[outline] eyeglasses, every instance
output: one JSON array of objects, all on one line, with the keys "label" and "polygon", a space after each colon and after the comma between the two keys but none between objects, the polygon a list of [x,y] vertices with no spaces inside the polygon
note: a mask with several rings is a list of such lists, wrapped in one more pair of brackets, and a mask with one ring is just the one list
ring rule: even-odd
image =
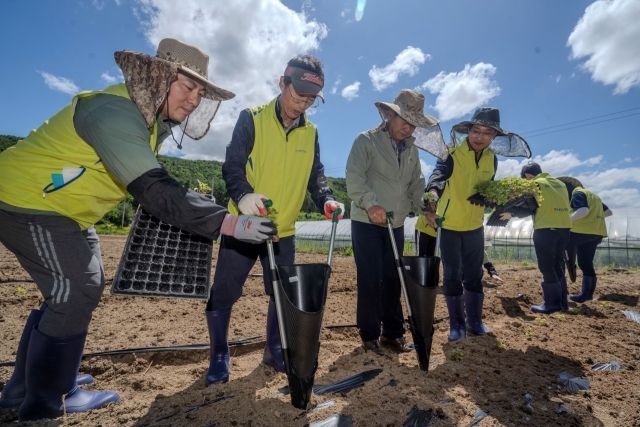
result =
[{"label": "eyeglasses", "polygon": [[484,139],[492,139],[497,135],[497,131],[493,130],[494,129],[486,130],[482,131],[477,129],[471,129],[468,133],[473,136],[477,138],[478,137],[480,137]]},{"label": "eyeglasses", "polygon": [[292,88],[291,90],[292,84],[288,86],[289,88],[289,92],[290,96],[294,102],[295,103],[304,107],[307,108],[311,106],[316,102],[317,98],[316,96],[310,97],[302,97],[295,95],[294,94]]}]

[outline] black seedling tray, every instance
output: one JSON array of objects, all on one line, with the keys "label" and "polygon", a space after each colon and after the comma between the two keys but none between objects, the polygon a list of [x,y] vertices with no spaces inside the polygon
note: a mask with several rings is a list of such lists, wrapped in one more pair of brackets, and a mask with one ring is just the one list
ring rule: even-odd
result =
[{"label": "black seedling tray", "polygon": [[473,204],[485,207],[493,208],[497,207],[497,205],[493,203],[488,202],[484,197],[479,194],[481,193],[476,193],[468,197],[468,201]]},{"label": "black seedling tray", "polygon": [[189,299],[208,299],[213,245],[212,240],[190,233],[165,223],[145,211],[140,207],[137,212],[130,230],[121,260],[111,287],[111,293],[116,295],[166,297]]}]

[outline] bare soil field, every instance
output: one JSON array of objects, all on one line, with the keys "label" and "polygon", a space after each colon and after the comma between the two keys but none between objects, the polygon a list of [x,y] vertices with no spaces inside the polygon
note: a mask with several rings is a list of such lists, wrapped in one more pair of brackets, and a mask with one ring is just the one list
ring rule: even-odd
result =
[{"label": "bare soil field", "polygon": [[[570,311],[549,316],[532,314],[528,306],[542,301],[539,271],[532,265],[496,265],[506,284],[486,283],[484,321],[494,334],[447,343],[448,321],[445,300],[439,295],[436,308],[436,328],[429,372],[420,371],[414,352],[399,355],[387,350],[383,357],[364,352],[355,326],[356,278],[353,257],[334,257],[315,384],[328,384],[371,369],[381,369],[379,375],[361,387],[345,393],[313,395],[308,411],[296,409],[279,389],[287,385],[287,377],[261,365],[268,301],[264,294],[261,276],[250,277],[239,302],[234,306],[229,334],[231,340],[252,337],[249,345],[233,348],[231,377],[229,383],[204,387],[208,362],[208,350],[139,353],[85,358],[80,371],[94,375],[96,382],[86,388],[118,391],[123,401],[101,409],[23,425],[132,426],[306,426],[340,413],[355,426],[470,426],[478,408],[489,414],[475,426],[640,426],[640,324],[627,319],[622,310],[639,311],[640,272],[621,269],[598,271],[599,281],[594,300],[581,305],[570,302]],[[127,236],[103,236],[101,242],[108,285],[89,329],[85,353],[135,348],[209,343],[204,312],[206,302],[158,298],[110,296],[109,291]],[[0,246],[0,363],[13,361],[22,329],[30,309],[38,307],[41,298],[35,285],[9,251]],[[557,383],[560,371],[590,380],[590,389],[572,393]],[[431,422],[404,423],[413,407],[435,415]],[[592,364],[614,360],[625,366],[619,371],[593,371]],[[16,409],[0,411],[0,425],[18,426]],[[298,263],[326,262],[325,255],[298,254]],[[14,368],[0,366],[0,387],[4,386]],[[579,292],[580,272],[577,284],[570,284],[571,292]]]}]

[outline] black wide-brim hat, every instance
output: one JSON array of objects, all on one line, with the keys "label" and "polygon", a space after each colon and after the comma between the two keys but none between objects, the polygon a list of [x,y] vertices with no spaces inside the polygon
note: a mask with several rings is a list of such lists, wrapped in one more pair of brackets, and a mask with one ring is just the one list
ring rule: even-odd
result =
[{"label": "black wide-brim hat", "polygon": [[476,109],[472,118],[469,120],[461,122],[453,126],[453,130],[461,134],[467,134],[471,125],[477,125],[489,127],[497,131],[499,136],[504,136],[508,135],[508,132],[500,127],[500,114],[498,108],[486,107]]}]

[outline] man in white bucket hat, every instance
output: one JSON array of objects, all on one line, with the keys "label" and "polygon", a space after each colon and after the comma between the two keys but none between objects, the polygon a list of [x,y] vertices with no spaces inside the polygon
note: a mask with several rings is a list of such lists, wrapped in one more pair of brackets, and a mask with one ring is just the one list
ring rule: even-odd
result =
[{"label": "man in white bucket hat", "polygon": [[78,387],[77,374],[91,317],[101,298],[105,282],[98,237],[93,225],[130,193],[149,212],[164,222],[211,239],[226,234],[247,242],[260,243],[276,232],[274,225],[268,220],[248,215],[230,216],[226,209],[183,187],[162,168],[155,158],[162,142],[172,132],[171,127],[179,124],[188,136],[197,140],[205,135],[221,101],[230,99],[235,95],[208,81],[208,56],[198,48],[174,39],[164,39],[159,44],[156,56],[130,51],[115,52],[115,60],[123,72],[125,83],[110,86],[101,91],[83,92],[75,96],[71,103],[15,145],[0,154],[0,242],[15,255],[37,285],[45,302],[29,315],[17,350],[15,370],[2,391],[0,407],[19,407],[19,421],[27,421],[57,417],[67,413],[88,411],[121,400],[115,392],[86,391]]},{"label": "man in white bucket hat", "polygon": [[375,102],[382,120],[379,126],[358,135],[353,144],[346,164],[346,180],[348,196],[352,199],[351,212],[352,241],[357,272],[357,324],[364,349],[379,355],[384,354],[381,343],[396,352],[410,352],[404,338],[405,328],[400,299],[401,288],[394,262],[393,251],[386,226],[386,211],[393,211],[393,229],[399,255],[403,254],[404,222],[409,213],[412,201],[419,207],[424,191],[425,184],[417,148],[416,134],[436,134],[443,147],[444,142],[436,119],[423,113],[424,96],[416,91],[403,88],[393,103]]}]

